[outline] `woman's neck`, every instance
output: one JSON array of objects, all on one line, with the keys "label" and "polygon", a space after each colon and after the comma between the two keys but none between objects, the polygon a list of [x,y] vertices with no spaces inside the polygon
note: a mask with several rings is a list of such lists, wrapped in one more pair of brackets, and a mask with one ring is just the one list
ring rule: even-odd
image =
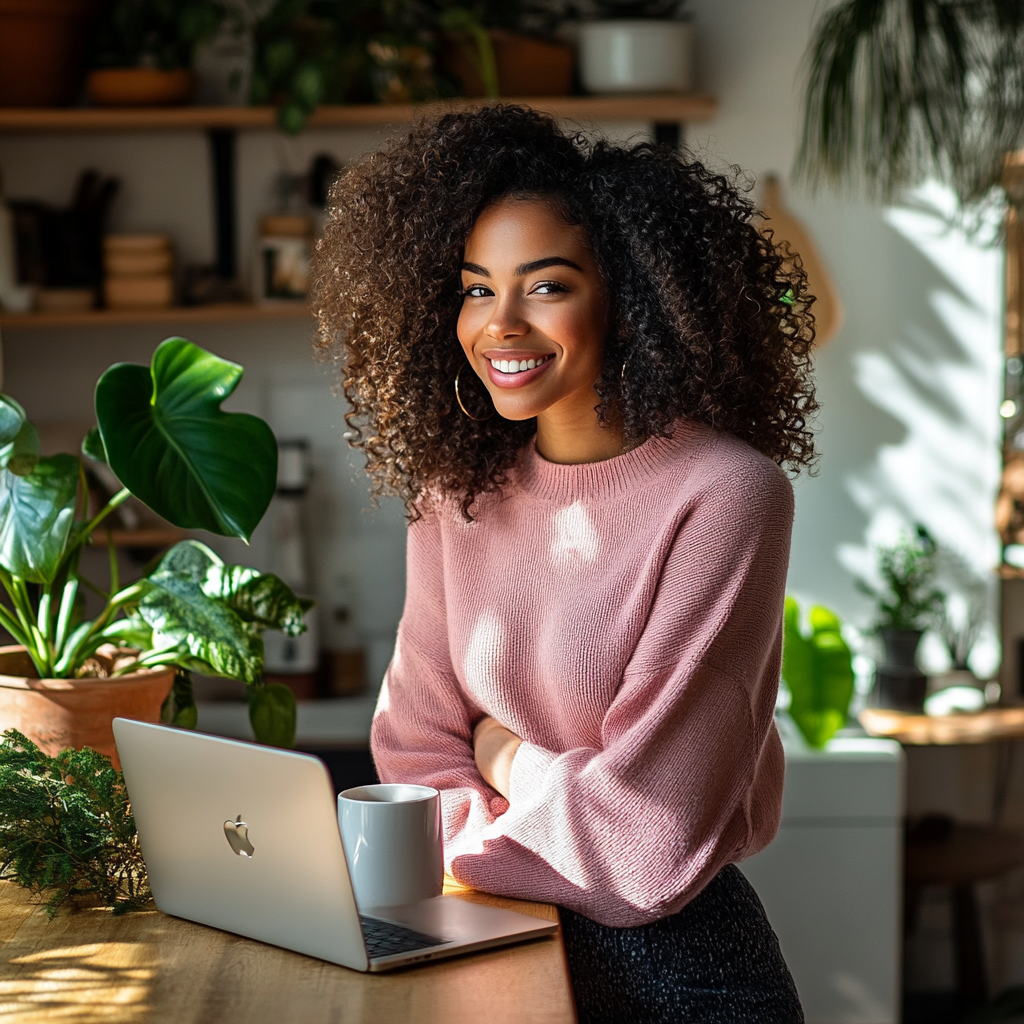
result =
[{"label": "woman's neck", "polygon": [[595,409],[591,408],[570,413],[552,408],[537,416],[537,449],[540,455],[549,462],[560,464],[580,464],[600,462],[622,454],[624,447],[624,437],[621,424],[614,420],[605,425],[600,424]]}]

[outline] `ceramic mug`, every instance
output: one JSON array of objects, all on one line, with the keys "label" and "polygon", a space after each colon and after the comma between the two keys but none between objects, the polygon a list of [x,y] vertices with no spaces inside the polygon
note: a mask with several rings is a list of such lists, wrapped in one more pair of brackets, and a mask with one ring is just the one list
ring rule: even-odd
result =
[{"label": "ceramic mug", "polygon": [[424,786],[378,784],[347,789],[338,795],[338,809],[340,829],[356,900],[360,909],[411,903],[441,895],[443,883],[443,852],[440,795],[436,789]]}]

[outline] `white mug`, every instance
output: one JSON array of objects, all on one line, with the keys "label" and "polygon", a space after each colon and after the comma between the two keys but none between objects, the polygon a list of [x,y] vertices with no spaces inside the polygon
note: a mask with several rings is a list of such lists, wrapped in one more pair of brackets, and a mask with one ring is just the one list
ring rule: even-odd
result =
[{"label": "white mug", "polygon": [[440,793],[435,789],[426,786],[377,784],[344,790],[338,797],[339,824],[356,901],[360,909],[411,903],[441,895],[443,883],[443,856]]}]

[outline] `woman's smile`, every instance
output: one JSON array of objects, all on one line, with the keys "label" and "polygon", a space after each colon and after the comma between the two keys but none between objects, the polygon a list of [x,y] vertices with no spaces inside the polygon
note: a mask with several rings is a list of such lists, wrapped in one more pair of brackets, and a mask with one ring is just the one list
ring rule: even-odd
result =
[{"label": "woman's smile", "polygon": [[552,354],[530,354],[514,350],[510,352],[497,350],[483,354],[488,363],[487,372],[488,379],[498,388],[518,388],[533,382],[549,367],[554,357]]}]

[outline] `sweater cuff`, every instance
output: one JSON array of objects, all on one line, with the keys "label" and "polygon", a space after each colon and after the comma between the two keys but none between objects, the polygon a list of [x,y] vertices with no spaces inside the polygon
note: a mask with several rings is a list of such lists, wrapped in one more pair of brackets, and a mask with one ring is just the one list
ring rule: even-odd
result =
[{"label": "sweater cuff", "polygon": [[509,776],[510,796],[510,803],[519,804],[530,802],[538,796],[543,786],[545,776],[552,763],[556,760],[557,755],[543,748],[524,741],[519,746],[514,756]]}]

